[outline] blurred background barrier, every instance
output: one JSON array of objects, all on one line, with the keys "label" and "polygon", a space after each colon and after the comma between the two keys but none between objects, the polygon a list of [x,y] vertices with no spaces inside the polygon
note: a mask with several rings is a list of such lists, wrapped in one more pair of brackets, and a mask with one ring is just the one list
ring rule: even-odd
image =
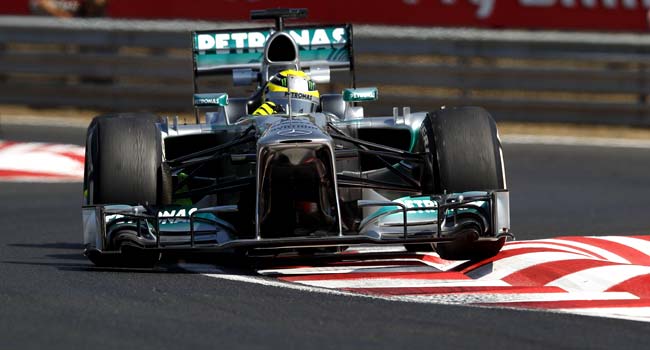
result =
[{"label": "blurred background barrier", "polygon": [[[0,14],[25,15],[34,14],[34,3],[57,2],[63,11],[74,12],[84,7],[83,3],[95,3],[93,11],[83,11],[86,17],[89,12],[96,13],[97,8],[101,7],[102,16],[92,16],[130,19],[184,19],[222,21],[244,20],[249,18],[250,11],[263,8],[302,7],[309,9],[309,20],[321,23],[342,23],[452,27],[565,30],[620,31],[644,32],[648,30],[647,12],[650,7],[650,1],[646,0],[447,0],[382,0],[379,6],[370,6],[368,1],[333,0],[323,1],[279,0],[194,0],[188,1],[164,0],[1,0],[0,5]],[[41,7],[37,12],[52,12]]]},{"label": "blurred background barrier", "polygon": [[[613,124],[650,126],[650,107],[648,99],[650,88],[650,36],[642,34],[584,33],[508,30],[421,28],[357,25],[354,29],[357,86],[379,86],[381,95],[378,102],[364,105],[369,113],[392,114],[392,107],[410,106],[412,110],[431,110],[443,105],[478,105],[486,107],[497,120]],[[162,113],[185,113],[191,111],[192,75],[190,30],[249,27],[251,23],[214,23],[194,21],[137,21],[94,19],[66,19],[0,16],[0,103],[29,105],[35,107],[77,107],[119,111],[132,110],[151,110]],[[202,88],[214,91],[233,91],[228,76],[206,82]],[[339,83],[321,87],[321,91],[340,91],[347,83]],[[234,89],[235,93],[249,94],[251,89]]]}]

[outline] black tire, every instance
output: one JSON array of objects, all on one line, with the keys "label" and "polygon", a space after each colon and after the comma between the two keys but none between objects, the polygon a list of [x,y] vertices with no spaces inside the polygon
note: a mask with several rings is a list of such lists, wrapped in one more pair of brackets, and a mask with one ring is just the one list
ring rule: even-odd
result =
[{"label": "black tire", "polygon": [[[441,109],[431,113],[424,119],[420,132],[420,139],[419,146],[421,151],[426,153],[426,161],[422,168],[421,181],[423,188],[423,194],[437,194],[472,191],[506,189],[506,183],[502,151],[496,124],[490,115],[485,109],[478,107],[456,107]],[[433,245],[421,245],[406,245],[407,251],[434,251]]]},{"label": "black tire", "polygon": [[423,173],[423,183],[426,194],[437,194],[457,192],[505,189],[506,184],[501,146],[496,124],[487,111],[479,107],[460,107],[443,109],[430,113],[424,121],[420,133],[423,149],[427,154],[427,158]]},{"label": "black tire", "polygon": [[[160,121],[159,117],[151,114],[139,113],[126,113],[122,114],[106,115],[95,117],[88,128],[86,142],[86,156],[84,180],[84,203],[89,205],[98,204],[162,205],[171,204],[171,178],[168,170],[163,162],[162,143],[160,135],[155,123]],[[131,266],[135,267],[152,266],[159,260],[159,254],[144,251],[139,255],[131,251],[108,259],[96,254],[87,256],[98,266]],[[122,245],[108,248],[122,250]]]},{"label": "black tire", "polygon": [[86,204],[136,204],[162,205],[171,203],[171,184],[169,172],[163,165],[162,144],[159,131],[154,124],[160,120],[156,115],[141,113],[125,113],[121,114],[98,116],[92,121],[88,129],[86,144],[86,162],[84,180],[84,195]]}]

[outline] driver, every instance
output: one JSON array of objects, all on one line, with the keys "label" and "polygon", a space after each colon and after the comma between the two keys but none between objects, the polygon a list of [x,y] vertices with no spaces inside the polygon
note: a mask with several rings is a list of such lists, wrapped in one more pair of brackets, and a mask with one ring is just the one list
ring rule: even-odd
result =
[{"label": "driver", "polygon": [[289,95],[291,93],[291,110],[292,114],[301,114],[315,112],[319,105],[320,95],[314,83],[311,79],[305,72],[298,70],[283,70],[270,78],[263,89],[263,93],[262,97],[265,102],[253,112],[253,115],[264,115],[288,113]]}]

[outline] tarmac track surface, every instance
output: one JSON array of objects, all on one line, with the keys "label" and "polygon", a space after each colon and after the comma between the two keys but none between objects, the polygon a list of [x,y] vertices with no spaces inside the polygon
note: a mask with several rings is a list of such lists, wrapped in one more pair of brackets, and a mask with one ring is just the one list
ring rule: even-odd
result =
[{"label": "tarmac track surface", "polygon": [[[0,192],[0,348],[77,348],[81,347],[159,349],[196,347],[201,348],[472,348],[603,348],[646,349],[650,340],[650,323],[529,311],[399,302],[307,292],[210,278],[186,272],[169,263],[155,270],[110,270],[94,268],[81,254],[80,184],[27,184],[1,183]],[[609,235],[650,234],[650,220],[647,213],[650,190],[650,150],[570,146],[508,145],[505,149],[508,183],[511,192],[513,230],[519,239],[549,238],[564,235]],[[2,126],[0,138],[82,144],[84,131]],[[229,264],[228,269],[243,274],[253,273],[246,265]]]}]

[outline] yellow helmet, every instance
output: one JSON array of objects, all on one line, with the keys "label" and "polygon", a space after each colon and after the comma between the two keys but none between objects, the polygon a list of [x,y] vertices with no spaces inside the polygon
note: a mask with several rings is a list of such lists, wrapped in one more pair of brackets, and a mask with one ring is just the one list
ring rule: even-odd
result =
[{"label": "yellow helmet", "polygon": [[305,72],[297,70],[283,70],[269,79],[263,91],[263,97],[264,101],[270,101],[280,106],[286,107],[289,103],[289,94],[291,94],[291,105],[292,113],[307,113],[316,111],[320,103],[320,95],[314,83],[311,79]]}]

